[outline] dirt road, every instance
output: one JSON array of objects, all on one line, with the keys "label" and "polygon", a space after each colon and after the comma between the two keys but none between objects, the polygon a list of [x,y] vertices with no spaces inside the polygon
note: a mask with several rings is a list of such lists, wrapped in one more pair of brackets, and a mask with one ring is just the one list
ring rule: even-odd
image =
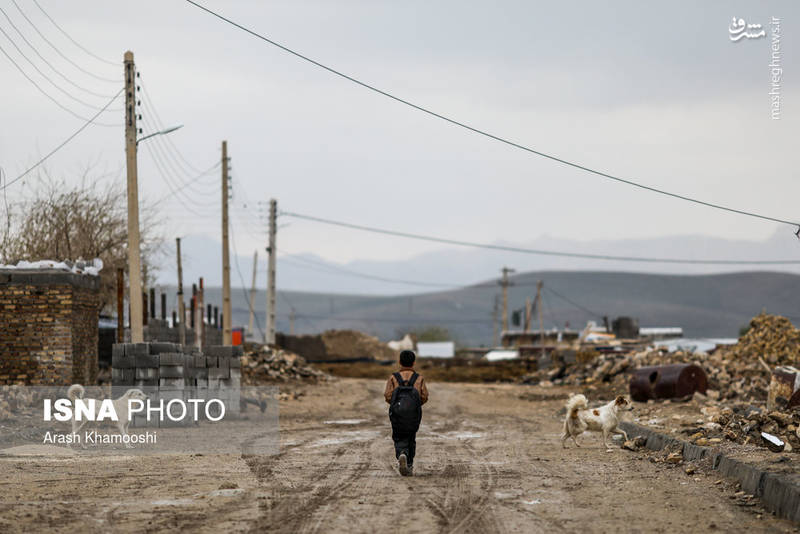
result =
[{"label": "dirt road", "polygon": [[418,456],[413,479],[398,476],[396,469],[380,381],[345,379],[319,385],[298,387],[303,396],[281,405],[281,452],[278,456],[245,458],[229,456],[74,458],[0,458],[0,532],[40,530],[80,532],[188,530],[194,531],[371,532],[401,527],[408,532],[677,532],[733,531],[794,532],[795,526],[736,499],[734,487],[700,465],[690,477],[683,467],[652,461],[648,455],[615,449],[607,453],[597,436],[582,436],[583,448],[562,450],[558,439],[563,392],[519,386],[430,384],[431,397],[418,438]]}]

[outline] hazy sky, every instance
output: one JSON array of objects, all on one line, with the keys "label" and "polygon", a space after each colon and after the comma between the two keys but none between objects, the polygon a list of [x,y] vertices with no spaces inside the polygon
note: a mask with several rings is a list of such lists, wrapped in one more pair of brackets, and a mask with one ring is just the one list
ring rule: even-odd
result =
[{"label": "hazy sky", "polygon": [[[797,2],[535,2],[201,1],[205,5],[313,58],[416,103],[539,150],[647,184],[707,200],[788,219],[800,219],[796,203],[800,196],[798,16]],[[95,54],[120,63],[117,67],[98,61],[74,46],[46,19],[33,0],[13,0],[65,56],[96,76],[121,80],[123,51],[132,49],[152,106],[167,125],[185,124],[169,138],[193,167],[205,170],[220,159],[220,141],[228,139],[234,183],[234,230],[240,254],[264,245],[256,202],[275,197],[283,209],[358,223],[474,241],[526,242],[543,235],[580,240],[699,234],[737,239],[767,239],[778,225],[686,204],[604,180],[464,131],[347,82],[252,37],[179,0],[135,2],[37,0],[70,35]],[[40,94],[4,56],[0,55],[3,104],[0,108],[0,164],[11,179],[83,124]],[[311,252],[331,260],[403,258],[441,246],[375,236],[289,219],[281,221],[280,247],[289,252]],[[71,182],[89,165],[124,184],[124,129],[92,126],[51,159],[48,168]],[[162,203],[165,238],[194,234],[219,238],[219,177],[217,173]],[[734,16],[769,27],[771,16],[781,19],[781,120],[770,119],[770,39],[730,41],[728,29]],[[35,48],[75,84],[98,94],[114,94],[120,86],[83,74],[47,45],[9,0],[0,5]],[[149,201],[161,200],[170,192],[149,151],[167,147],[153,138],[139,146],[140,192]],[[98,107],[107,101],[82,91],[48,69],[0,13],[0,26],[63,91]],[[0,46],[63,105],[86,117],[94,113],[42,79],[0,33]],[[10,203],[20,198],[30,183],[7,190]],[[154,131],[154,117],[144,109],[144,132]],[[123,123],[121,110],[105,114],[106,123]],[[796,244],[787,239],[787,249],[797,255]]]}]

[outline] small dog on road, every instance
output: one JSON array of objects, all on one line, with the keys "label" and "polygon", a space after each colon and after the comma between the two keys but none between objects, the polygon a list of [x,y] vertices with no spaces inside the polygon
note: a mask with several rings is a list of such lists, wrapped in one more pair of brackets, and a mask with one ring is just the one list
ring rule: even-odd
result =
[{"label": "small dog on road", "polygon": [[[148,398],[140,389],[128,389],[124,395],[112,401],[113,406],[119,420],[115,422],[118,430],[123,436],[127,436],[127,431],[131,421],[128,418],[128,399],[134,399],[144,401]],[[68,388],[67,395],[74,407],[76,398],[84,399],[85,389],[81,384],[73,384]],[[88,421],[86,420],[78,421],[73,412],[72,425],[72,431],[75,435]],[[99,401],[95,406],[95,416],[96,416],[100,406]],[[125,443],[126,448],[134,448],[129,443]]]},{"label": "small dog on road", "polygon": [[571,437],[575,444],[579,447],[576,437],[586,431],[595,431],[603,433],[603,442],[606,448],[610,448],[607,440],[609,434],[621,434],[628,441],[627,433],[618,427],[620,420],[619,412],[632,410],[633,406],[630,401],[621,395],[614,400],[601,407],[594,409],[588,409],[588,403],[586,397],[581,394],[570,396],[566,404],[566,414],[564,424],[564,433],[562,437],[562,447],[566,447],[566,440]]}]

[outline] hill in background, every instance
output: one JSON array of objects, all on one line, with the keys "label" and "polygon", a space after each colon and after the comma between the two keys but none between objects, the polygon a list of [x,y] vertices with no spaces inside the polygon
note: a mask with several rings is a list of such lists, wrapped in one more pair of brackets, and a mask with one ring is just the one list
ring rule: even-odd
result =
[{"label": "hill in background", "polygon": [[[604,314],[611,318],[625,314],[638,318],[640,326],[680,326],[689,337],[736,337],[741,327],[762,310],[786,316],[796,322],[800,316],[800,276],[788,273],[766,272],[745,272],[705,275],[678,275],[588,271],[581,272],[544,271],[525,273],[512,277],[514,284],[509,290],[509,311],[523,307],[526,297],[535,297],[535,282],[541,278],[545,286],[543,311],[545,328],[562,327],[568,322],[572,328],[582,328],[588,320],[601,321]],[[492,307],[500,289],[494,280],[472,286],[447,291],[395,296],[369,296],[278,290],[278,330],[288,332],[290,311],[295,308],[295,333],[312,333],[334,328],[353,328],[389,340],[408,330],[436,326],[446,327],[460,345],[489,346],[492,340]],[[249,314],[247,295],[233,279],[232,297],[234,326],[246,326]],[[260,290],[255,297],[256,322],[263,328],[265,313],[265,291]],[[206,287],[206,302],[221,305],[221,290],[217,287]],[[174,307],[176,290],[174,286],[164,286],[167,293],[169,311]],[[190,286],[183,290],[190,295]]]}]

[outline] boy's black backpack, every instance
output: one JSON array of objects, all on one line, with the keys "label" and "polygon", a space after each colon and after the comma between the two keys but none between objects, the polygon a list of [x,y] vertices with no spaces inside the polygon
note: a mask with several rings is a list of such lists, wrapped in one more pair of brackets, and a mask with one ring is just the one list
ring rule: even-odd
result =
[{"label": "boy's black backpack", "polygon": [[413,386],[419,375],[415,371],[407,382],[403,380],[399,372],[393,373],[393,375],[398,384],[392,394],[389,411],[389,415],[392,426],[395,431],[411,433],[416,432],[419,428],[422,416],[422,404],[418,390]]}]

